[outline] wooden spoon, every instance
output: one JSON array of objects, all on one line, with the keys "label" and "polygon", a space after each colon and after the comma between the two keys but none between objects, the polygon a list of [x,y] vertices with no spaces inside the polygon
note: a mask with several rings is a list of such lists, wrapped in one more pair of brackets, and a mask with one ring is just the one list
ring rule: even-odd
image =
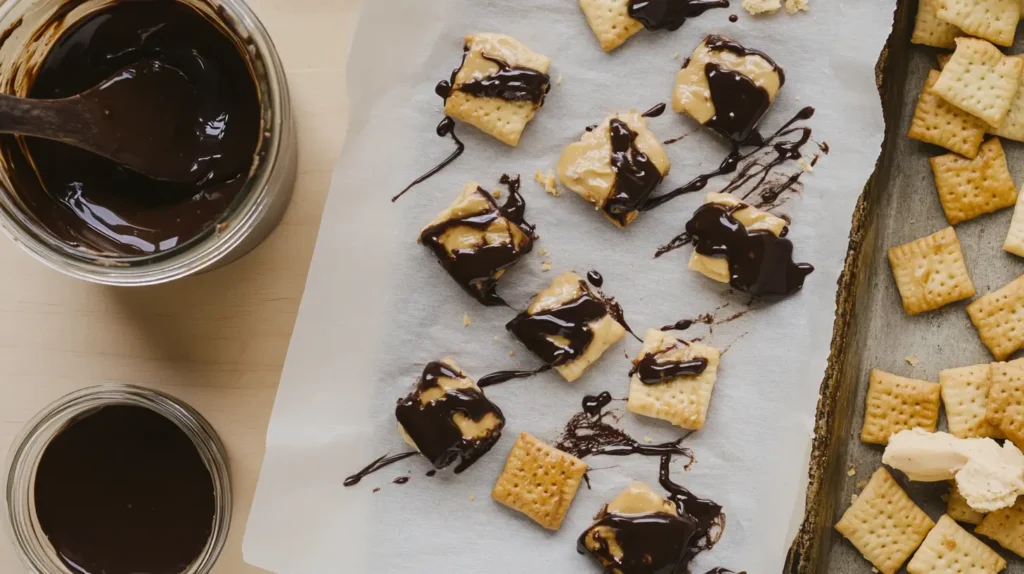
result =
[{"label": "wooden spoon", "polygon": [[22,98],[0,94],[0,132],[51,139],[90,151],[154,179],[190,184],[200,184],[210,173],[198,167],[201,139],[198,127],[199,103],[196,91],[180,71],[155,61],[143,61],[124,68],[92,88],[76,96],[52,100]]}]

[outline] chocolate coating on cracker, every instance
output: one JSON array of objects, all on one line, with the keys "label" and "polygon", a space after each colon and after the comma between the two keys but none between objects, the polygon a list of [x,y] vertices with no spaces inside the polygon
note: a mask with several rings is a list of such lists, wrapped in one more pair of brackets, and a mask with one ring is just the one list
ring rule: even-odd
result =
[{"label": "chocolate coating on cracker", "polygon": [[658,30],[663,29],[671,31],[679,29],[687,19],[700,16],[707,10],[715,8],[726,8],[730,6],[729,0],[630,0],[628,10],[629,16],[640,22],[649,30]]},{"label": "chocolate coating on cracker", "polygon": [[628,215],[640,209],[663,179],[663,175],[646,154],[636,146],[637,133],[632,130],[627,123],[617,118],[611,118],[609,126],[611,145],[611,166],[615,173],[615,187],[603,206],[607,215],[624,226],[629,222]]},{"label": "chocolate coating on cracker", "polygon": [[[705,125],[732,141],[740,143],[747,142],[772,103],[771,95],[746,75],[725,68],[713,62],[705,64],[704,72],[707,79],[712,102],[716,113]],[[785,75],[783,69],[763,52],[747,48],[732,40],[723,36],[712,35],[705,39],[705,44],[710,51],[727,51],[742,57],[756,56],[763,59],[770,64],[778,75],[780,88],[785,82]]]}]

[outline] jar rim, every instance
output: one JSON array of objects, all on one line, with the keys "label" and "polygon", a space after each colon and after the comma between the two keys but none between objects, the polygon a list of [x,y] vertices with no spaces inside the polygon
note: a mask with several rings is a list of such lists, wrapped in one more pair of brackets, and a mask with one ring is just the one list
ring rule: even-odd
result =
[{"label": "jar rim", "polygon": [[[263,121],[261,141],[250,173],[238,200],[207,229],[175,249],[150,255],[128,257],[108,255],[68,246],[28,221],[12,199],[13,193],[0,182],[0,228],[33,257],[49,267],[78,279],[114,286],[139,286],[160,284],[200,272],[223,260],[243,243],[264,218],[273,212],[276,187],[282,183],[279,171],[294,171],[294,148],[290,96],[285,72],[276,48],[268,32],[245,0],[197,0],[219,19],[218,23],[240,49],[248,52],[260,98]],[[0,1],[0,20],[21,3]],[[286,179],[295,179],[293,174],[285,174]]]},{"label": "jar rim", "polygon": [[54,572],[71,573],[60,560],[39,524],[35,514],[34,487],[36,472],[43,454],[51,441],[71,423],[83,415],[108,406],[135,406],[150,409],[174,423],[191,439],[211,476],[215,498],[215,511],[210,537],[202,552],[182,574],[206,574],[211,571],[226,544],[232,513],[233,499],[228,461],[225,447],[209,422],[191,406],[166,393],[129,384],[111,383],[81,389],[68,394],[51,403],[27,423],[12,446],[8,459],[8,473],[4,490],[7,533],[24,563],[32,572]]}]

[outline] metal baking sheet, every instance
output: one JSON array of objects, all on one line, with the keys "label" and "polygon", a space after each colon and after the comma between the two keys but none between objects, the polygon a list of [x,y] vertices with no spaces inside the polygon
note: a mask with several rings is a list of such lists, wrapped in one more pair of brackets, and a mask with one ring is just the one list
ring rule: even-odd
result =
[{"label": "metal baking sheet", "polygon": [[[887,259],[887,249],[941,230],[948,225],[940,205],[928,159],[947,151],[906,138],[917,99],[929,70],[937,68],[936,55],[942,51],[910,44],[917,0],[900,0],[895,16],[893,34],[879,62],[878,75],[886,122],[886,139],[876,172],[867,186],[855,215],[850,249],[839,292],[839,306],[828,371],[823,383],[811,466],[807,516],[800,535],[791,552],[787,572],[843,574],[871,572],[871,566],[833,527],[858,491],[857,482],[866,481],[881,464],[882,448],[859,442],[869,371],[875,368],[918,379],[937,381],[941,369],[991,362],[993,357],[981,342],[965,310],[968,300],[915,318],[905,314]],[[967,266],[979,296],[997,289],[1024,274],[1024,260],[1001,250],[1014,209],[1008,209],[956,225]],[[897,471],[895,475],[917,504],[935,519],[944,513],[945,484],[910,483]],[[1024,144],[1003,140],[1014,182],[1024,184]],[[1024,559],[996,547],[1010,564],[1007,573],[1024,573]],[[1019,35],[1017,45],[1009,53],[1024,53],[1024,43]],[[908,362],[908,356],[917,358],[916,367]],[[944,414],[939,428],[946,429]]]}]

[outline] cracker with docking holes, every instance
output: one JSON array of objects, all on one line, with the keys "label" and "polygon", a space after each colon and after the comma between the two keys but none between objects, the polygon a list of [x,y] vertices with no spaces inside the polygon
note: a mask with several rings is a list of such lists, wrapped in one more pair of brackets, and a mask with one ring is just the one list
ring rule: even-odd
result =
[{"label": "cracker with docking holes", "polygon": [[465,40],[465,52],[463,62],[453,76],[449,93],[445,102],[445,115],[469,124],[511,146],[517,146],[525,129],[543,103],[550,86],[550,58],[532,51],[516,39],[502,34],[481,33],[468,35]]},{"label": "cracker with docking holes", "polygon": [[940,19],[937,14],[943,0],[920,0],[917,13],[911,43],[925,45],[940,48],[955,48],[955,38],[962,35],[959,28]]},{"label": "cracker with docking holes", "polygon": [[1017,199],[1017,190],[1010,173],[1003,148],[998,138],[992,138],[981,146],[975,159],[968,159],[952,154],[935,157],[930,160],[940,201],[948,221],[953,225],[1014,205]]},{"label": "cracker with docking holes", "polygon": [[631,379],[627,407],[630,412],[663,420],[689,430],[699,430],[703,428],[715,383],[721,354],[719,350],[706,345],[681,341],[661,331],[652,329],[645,334],[643,348],[635,361]]},{"label": "cracker with docking holes", "polygon": [[1016,29],[1021,18],[1021,4],[1019,0],[941,0],[937,13],[938,18],[957,27],[967,34],[981,38],[1002,46],[1013,46]]},{"label": "cracker with docking holes", "polygon": [[[1017,141],[1024,141],[1024,89],[1018,88],[1007,114],[1002,123],[997,127],[987,130],[990,134]],[[1021,59],[1018,55],[1017,59]]]},{"label": "cracker with docking holes", "polygon": [[996,291],[983,296],[967,306],[967,311],[983,342],[997,360],[1003,360],[1024,346],[1024,275]]},{"label": "cracker with docking holes", "polygon": [[948,304],[975,296],[975,290],[968,273],[959,241],[953,228],[949,227],[941,231],[900,246],[891,248],[888,253],[890,264],[907,314],[914,315],[940,308]]},{"label": "cracker with docking holes", "polygon": [[989,513],[975,530],[975,534],[986,537],[994,541],[1004,548],[1024,557],[1024,497],[1021,497],[1013,507],[1004,509]]},{"label": "cracker with docking holes", "polygon": [[1007,567],[1007,562],[997,553],[961,527],[950,516],[942,516],[936,525],[927,536],[907,566],[908,574],[961,574],[968,572],[975,574],[997,574]]},{"label": "cracker with docking holes", "polygon": [[946,514],[953,519],[959,522],[975,525],[979,525],[986,515],[977,511],[970,507],[963,495],[960,493],[955,481],[950,481],[950,489],[947,504]]},{"label": "cracker with docking holes", "polygon": [[591,287],[576,273],[568,272],[556,278],[549,287],[542,291],[534,298],[529,307],[506,325],[507,329],[532,352],[557,371],[569,382],[577,380],[612,346],[624,337],[626,330],[621,322],[622,311],[616,302]]},{"label": "cracker with docking holes", "polygon": [[890,436],[904,430],[919,428],[934,432],[938,423],[941,389],[940,384],[901,377],[875,369],[871,370],[861,440],[866,443],[883,445],[888,444]]},{"label": "cracker with docking holes", "polygon": [[558,531],[588,468],[585,462],[553,447],[524,432],[520,434],[508,457],[505,466],[492,491],[492,499],[526,515],[545,528]]},{"label": "cracker with docking holes", "polygon": [[1008,252],[1019,256],[1024,257],[1024,193],[1018,193],[1018,198],[1004,244],[1003,249]]},{"label": "cracker with docking holes", "polygon": [[884,467],[876,471],[865,488],[834,527],[855,546],[865,558],[884,574],[894,574],[919,546],[934,525],[933,521],[914,503]]},{"label": "cracker with docking holes", "polygon": [[992,381],[987,400],[986,419],[989,423],[998,428],[1002,428],[1008,409],[1014,406],[1024,405],[1024,358],[1012,361],[992,364]]},{"label": "cracker with docking holes", "polygon": [[433,252],[441,265],[465,291],[485,305],[500,305],[504,303],[496,293],[496,284],[508,268],[514,265],[532,250],[534,239],[533,228],[525,220],[525,203],[518,191],[518,177],[510,185],[510,195],[504,206],[499,206],[492,195],[474,182],[467,183],[457,200],[434,219],[421,231],[419,242]]},{"label": "cracker with docking holes", "polygon": [[1003,418],[1000,425],[1000,429],[1010,441],[1014,443],[1019,449],[1024,449],[1024,405],[1020,404],[1015,404],[1006,408],[1003,414]]},{"label": "cracker with docking holes", "polygon": [[590,27],[599,41],[602,50],[609,52],[620,46],[636,33],[643,29],[643,24],[629,15],[629,8],[630,0],[579,0],[579,4],[585,16]]},{"label": "cracker with docking holes", "polygon": [[706,127],[735,142],[747,141],[785,83],[785,72],[765,53],[745,47],[725,36],[709,35],[700,44],[677,75],[673,96],[672,107],[676,112],[685,113]]},{"label": "cracker with docking holes", "polygon": [[639,214],[640,209],[670,170],[671,164],[659,140],[647,126],[645,118],[637,111],[611,115],[600,124],[584,133],[580,141],[572,143],[565,148],[557,164],[558,177],[562,184],[592,204],[615,225],[621,228],[628,226]]},{"label": "cracker with docking holes", "polygon": [[929,74],[916,106],[908,136],[913,139],[940,146],[969,158],[974,158],[977,154],[989,126],[985,122],[947,102],[931,90],[939,76],[939,72],[932,70]]},{"label": "cracker with docking holes", "polygon": [[947,101],[985,121],[991,126],[996,127],[1002,124],[1012,104],[1020,83],[1024,60],[1005,56],[1001,51],[989,42],[974,38],[958,38],[956,50],[942,71],[932,90]]},{"label": "cracker with docking holes", "polygon": [[944,370],[939,373],[939,383],[941,387],[941,396],[945,409],[949,432],[958,438],[1003,438],[998,428],[987,421],[986,414],[988,395],[991,384],[991,364],[984,364]]}]

